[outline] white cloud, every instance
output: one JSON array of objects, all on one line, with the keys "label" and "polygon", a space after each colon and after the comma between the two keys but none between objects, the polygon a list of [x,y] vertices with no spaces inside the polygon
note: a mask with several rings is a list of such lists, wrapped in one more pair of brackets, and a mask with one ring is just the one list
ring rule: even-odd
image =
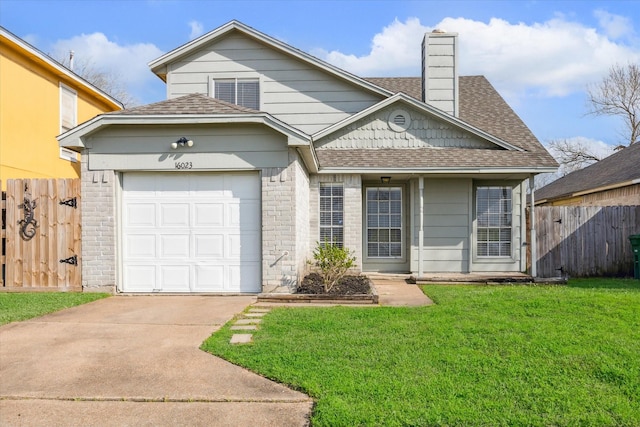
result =
[{"label": "white cloud", "polygon": [[598,18],[600,27],[606,32],[607,36],[612,39],[616,39],[628,36],[632,36],[634,33],[633,27],[630,19],[619,15],[612,14],[603,10],[596,10],[593,15]]},{"label": "white cloud", "polygon": [[152,43],[122,44],[109,40],[105,34],[97,32],[90,34],[83,34],[69,39],[59,40],[55,42],[51,50],[51,56],[57,59],[67,58],[70,50],[74,50],[74,59],[78,64],[87,63],[98,70],[110,72],[123,80],[130,93],[141,99],[145,99],[141,93],[150,82],[157,79],[149,69],[146,63],[164,54],[161,50]]},{"label": "white cloud", "polygon": [[193,20],[195,21],[191,21],[187,24],[190,26],[191,30],[189,37],[190,39],[194,39],[198,37],[203,34],[203,24],[200,22]]},{"label": "white cloud", "polygon": [[[612,64],[640,60],[640,49],[617,43],[596,29],[571,21],[559,16],[545,22],[528,25],[523,23],[514,24],[501,19],[493,18],[488,23],[462,18],[445,18],[433,27],[423,26],[417,18],[411,18],[404,22],[396,20],[374,36],[370,52],[363,56],[347,55],[338,51],[326,52],[318,51],[316,55],[340,67],[361,76],[420,75],[420,44],[425,33],[437,28],[459,33],[459,62],[461,75],[483,74],[508,98],[526,94],[545,96],[561,96],[584,89],[587,83],[600,80]],[[622,18],[612,15],[604,20],[611,23],[608,28],[608,34],[622,34]],[[617,27],[619,32],[611,33]]]}]

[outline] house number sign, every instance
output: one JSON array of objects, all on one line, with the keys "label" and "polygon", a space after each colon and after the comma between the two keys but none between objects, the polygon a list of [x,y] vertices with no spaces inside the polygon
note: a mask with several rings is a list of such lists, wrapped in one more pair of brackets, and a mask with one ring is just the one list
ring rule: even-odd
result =
[{"label": "house number sign", "polygon": [[192,169],[192,166],[193,168],[192,162],[175,162],[175,169],[181,170],[186,169]]}]

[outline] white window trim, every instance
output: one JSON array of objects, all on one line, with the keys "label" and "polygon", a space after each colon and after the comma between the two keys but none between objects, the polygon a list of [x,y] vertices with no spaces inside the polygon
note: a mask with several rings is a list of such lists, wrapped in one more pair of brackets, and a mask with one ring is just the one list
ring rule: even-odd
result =
[{"label": "white window trim", "polygon": [[[513,222],[515,202],[513,195],[515,186],[510,182],[477,182],[473,188],[473,238],[472,242],[473,258],[473,262],[477,263],[501,261],[515,261],[515,233],[516,227]],[[509,187],[511,190],[511,236],[510,255],[498,256],[492,256],[488,255],[484,256],[478,255],[478,240],[477,199],[477,191],[479,187]]]},{"label": "white window trim", "polygon": [[[318,186],[318,241],[320,244],[324,244],[324,241],[322,241],[321,232],[322,228],[338,229],[342,229],[342,242],[338,242],[340,247],[345,247],[345,186],[343,182],[320,182]],[[321,196],[322,192],[320,187],[327,186],[332,188],[337,186],[342,187],[342,196],[343,200],[342,213],[343,222],[342,225],[322,225],[321,218],[322,211]],[[332,206],[331,213],[335,212],[334,211]],[[336,243],[334,242],[330,242],[331,244]],[[333,195],[331,198],[333,202]]]},{"label": "white window trim", "polygon": [[240,76],[236,73],[232,74],[221,74],[210,77],[209,91],[209,95],[211,98],[215,98],[215,84],[216,80],[234,80],[236,84],[235,83],[236,93],[236,101],[237,99],[237,81],[257,81],[258,83],[259,101],[257,110],[262,110],[263,96],[264,95],[263,88],[263,81],[262,76],[256,73],[250,73],[244,74]]},{"label": "white window trim", "polygon": [[[387,260],[401,260],[405,258],[406,253],[405,244],[406,246],[405,235],[406,226],[405,221],[405,188],[400,185],[369,185],[365,187],[364,198],[365,219],[363,220],[364,240],[364,246],[363,250],[366,254],[366,259],[376,262]],[[390,255],[388,256],[373,256],[369,254],[368,246],[369,242],[368,232],[370,228],[382,229],[385,227],[368,227],[368,212],[367,208],[368,204],[368,190],[371,188],[379,188],[400,189],[400,203],[401,201],[400,212],[401,221],[400,230],[401,236],[400,246],[401,252],[399,256]],[[388,229],[397,228],[389,226]]]},{"label": "white window trim", "polygon": [[78,162],[78,153],[72,150],[62,147],[60,147],[59,151],[59,155],[60,159],[67,160],[71,162],[76,163]]},{"label": "white window trim", "polygon": [[73,127],[77,126],[78,120],[78,100],[77,91],[61,82],[59,84],[59,126],[60,134],[67,130],[63,125],[63,95],[65,91],[70,93],[73,97]]}]

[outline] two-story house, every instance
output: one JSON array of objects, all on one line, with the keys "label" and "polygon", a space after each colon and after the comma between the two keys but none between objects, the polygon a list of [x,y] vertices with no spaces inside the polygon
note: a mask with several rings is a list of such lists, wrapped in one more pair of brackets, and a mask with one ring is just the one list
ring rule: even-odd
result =
[{"label": "two-story house", "polygon": [[56,136],[99,114],[123,109],[122,104],[14,34],[0,26],[0,178],[4,189],[8,178],[77,178],[80,174],[80,160],[76,151],[59,146]]},{"label": "two-story house", "polygon": [[536,174],[556,170],[556,162],[483,76],[458,77],[458,34],[442,32],[425,34],[422,49],[422,77],[368,79],[353,75],[234,20],[150,62],[150,69],[166,83],[167,101],[98,116],[60,136],[60,146],[82,152],[83,230],[83,284],[86,289],[116,289],[126,292],[290,292],[303,275],[316,242],[331,241],[354,250],[361,271],[424,274],[432,272],[520,272],[526,270],[525,181]]}]

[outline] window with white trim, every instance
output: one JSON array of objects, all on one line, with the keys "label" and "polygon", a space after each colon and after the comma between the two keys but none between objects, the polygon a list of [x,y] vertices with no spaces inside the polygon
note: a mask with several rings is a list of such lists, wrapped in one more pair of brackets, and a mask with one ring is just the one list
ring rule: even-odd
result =
[{"label": "window with white trim", "polygon": [[213,97],[230,103],[256,110],[260,110],[260,85],[258,79],[247,79],[232,78],[228,79],[215,79],[213,82]]},{"label": "window with white trim", "polygon": [[367,256],[371,258],[398,258],[402,256],[402,187],[367,187],[366,192],[367,226]]},{"label": "window with white trim", "polygon": [[321,244],[330,243],[343,248],[344,240],[343,222],[344,214],[344,188],[342,183],[320,183],[320,207],[319,211],[320,219],[320,232],[319,241]]},{"label": "window with white trim", "polygon": [[61,83],[60,84],[60,133],[66,132],[77,125],[77,92],[71,88]]},{"label": "window with white trim", "polygon": [[476,253],[478,257],[510,257],[512,254],[512,188],[500,186],[485,186],[476,188],[476,218],[477,222],[476,231]]}]

